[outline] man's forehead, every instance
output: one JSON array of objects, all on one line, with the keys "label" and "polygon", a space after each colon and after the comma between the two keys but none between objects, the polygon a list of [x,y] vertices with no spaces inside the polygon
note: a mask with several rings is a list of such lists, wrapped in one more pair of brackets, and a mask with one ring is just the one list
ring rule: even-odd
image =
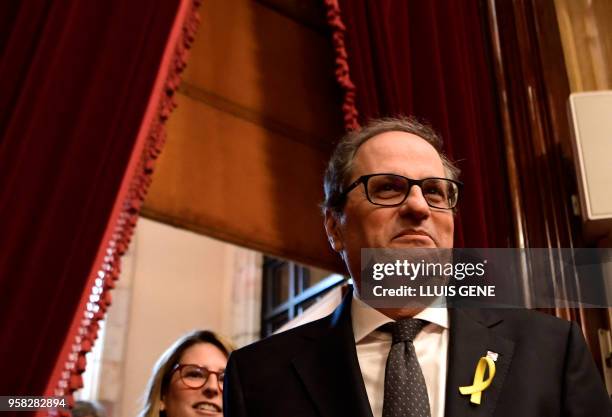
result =
[{"label": "man's forehead", "polygon": [[406,132],[390,131],[375,136],[369,139],[358,148],[353,161],[353,169],[371,170],[400,169],[417,168],[421,170],[429,170],[431,174],[437,176],[444,175],[444,167],[438,151],[426,140],[414,134]]},{"label": "man's forehead", "polygon": [[426,140],[424,138],[413,133],[401,131],[387,131],[376,135],[364,141],[356,152],[365,151],[391,149],[401,149],[408,148],[416,150],[425,149],[432,151],[437,154],[436,148]]}]

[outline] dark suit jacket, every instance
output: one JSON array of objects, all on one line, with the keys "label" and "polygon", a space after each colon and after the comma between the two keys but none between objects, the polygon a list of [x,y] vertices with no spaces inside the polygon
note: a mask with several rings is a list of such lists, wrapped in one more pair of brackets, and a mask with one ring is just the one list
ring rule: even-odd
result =
[{"label": "dark suit jacket", "polygon": [[[450,330],[445,417],[514,416],[521,417],[574,416],[603,417],[612,416],[611,404],[578,325],[536,312],[521,310],[473,310],[450,309]],[[333,314],[325,318],[268,338],[231,353],[226,372],[224,395],[225,417],[328,417],[337,416],[372,417],[371,411],[357,358],[350,313],[351,297],[350,292]],[[459,395],[458,387],[472,384],[476,363],[488,351],[497,352],[496,374],[490,387],[484,391],[481,405],[470,404],[468,396]]]}]

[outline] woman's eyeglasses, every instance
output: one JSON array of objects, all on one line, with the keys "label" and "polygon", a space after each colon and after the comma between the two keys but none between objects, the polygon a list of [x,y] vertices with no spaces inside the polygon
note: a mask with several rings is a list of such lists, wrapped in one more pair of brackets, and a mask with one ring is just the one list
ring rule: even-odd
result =
[{"label": "woman's eyeglasses", "polygon": [[197,389],[201,388],[205,385],[212,374],[216,375],[218,387],[220,391],[223,391],[223,383],[225,375],[225,370],[217,372],[194,364],[176,364],[172,372],[178,371],[181,380],[186,387],[193,389]]}]

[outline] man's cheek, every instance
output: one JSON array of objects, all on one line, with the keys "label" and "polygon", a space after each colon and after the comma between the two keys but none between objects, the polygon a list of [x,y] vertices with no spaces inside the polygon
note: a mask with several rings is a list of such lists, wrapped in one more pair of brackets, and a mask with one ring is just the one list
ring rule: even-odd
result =
[{"label": "man's cheek", "polygon": [[375,229],[367,225],[362,228],[360,233],[359,240],[361,243],[361,247],[370,247],[378,241],[377,235]]},{"label": "man's cheek", "polygon": [[451,220],[447,219],[442,230],[441,229],[442,235],[440,237],[442,241],[441,243],[443,247],[453,247],[454,239],[454,221],[451,216]]}]

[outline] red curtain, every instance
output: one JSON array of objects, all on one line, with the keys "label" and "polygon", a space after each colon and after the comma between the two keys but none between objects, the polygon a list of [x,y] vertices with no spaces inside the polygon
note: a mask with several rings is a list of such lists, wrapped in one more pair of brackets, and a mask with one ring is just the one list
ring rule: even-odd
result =
[{"label": "red curtain", "polygon": [[344,107],[347,127],[351,129],[351,104],[355,102],[359,123],[375,117],[411,114],[430,123],[444,137],[447,154],[458,163],[466,183],[456,223],[456,246],[477,247],[505,247],[514,245],[511,212],[508,194],[502,134],[496,110],[496,98],[492,71],[486,45],[484,18],[477,1],[419,0],[396,1],[392,0],[325,0],[328,7],[328,20],[334,31],[334,42],[337,53],[338,77],[347,94]]},{"label": "red curtain", "polygon": [[163,142],[163,122],[173,106],[171,96],[178,83],[177,76],[184,65],[186,48],[192,39],[197,18],[194,11],[197,1],[177,0],[124,1],[28,0],[0,3],[0,209],[0,376],[0,394],[5,395],[40,395],[44,393],[69,393],[79,387],[84,358],[96,336],[98,323],[110,301],[110,290],[118,274],[118,258],[126,248],[150,179],[153,162]]}]

